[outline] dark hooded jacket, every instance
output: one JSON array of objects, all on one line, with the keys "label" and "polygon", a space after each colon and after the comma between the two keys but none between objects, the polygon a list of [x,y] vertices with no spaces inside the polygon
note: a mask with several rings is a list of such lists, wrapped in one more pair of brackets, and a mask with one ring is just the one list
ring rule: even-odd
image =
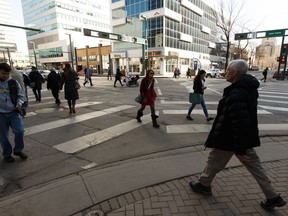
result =
[{"label": "dark hooded jacket", "polygon": [[232,151],[236,154],[242,155],[246,154],[246,150],[255,147],[260,146],[257,115],[257,104],[259,83],[256,78],[248,74],[244,74],[239,79],[239,80],[225,88],[224,91],[223,98],[219,102],[216,116],[211,130],[206,141],[205,146],[209,148],[214,148],[226,151]]}]

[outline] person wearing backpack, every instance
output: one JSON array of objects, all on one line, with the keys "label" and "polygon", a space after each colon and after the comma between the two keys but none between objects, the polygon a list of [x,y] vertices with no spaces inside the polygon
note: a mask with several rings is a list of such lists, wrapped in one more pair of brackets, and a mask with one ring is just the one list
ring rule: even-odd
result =
[{"label": "person wearing backpack", "polygon": [[61,102],[59,98],[59,92],[60,88],[61,76],[57,73],[56,72],[54,68],[51,68],[47,80],[47,89],[49,90],[51,89],[52,94],[55,99],[55,103],[57,104],[58,107],[61,103]]},{"label": "person wearing backpack", "polygon": [[42,83],[44,83],[44,79],[42,75],[40,73],[35,66],[32,66],[32,70],[29,74],[30,81],[32,85],[32,90],[35,96],[36,101],[41,102],[41,95]]},{"label": "person wearing backpack", "polygon": [[[2,155],[5,162],[10,163],[14,162],[15,160],[12,156],[11,157],[12,153],[16,156],[20,157],[22,160],[26,160],[28,156],[23,152],[24,146],[24,125],[22,119],[20,115],[21,109],[24,102],[24,96],[20,84],[10,76],[11,68],[7,63],[0,63],[0,129],[0,141],[2,149]],[[9,130],[10,126],[14,135],[14,139],[15,145],[13,149],[11,144],[9,140]]]}]

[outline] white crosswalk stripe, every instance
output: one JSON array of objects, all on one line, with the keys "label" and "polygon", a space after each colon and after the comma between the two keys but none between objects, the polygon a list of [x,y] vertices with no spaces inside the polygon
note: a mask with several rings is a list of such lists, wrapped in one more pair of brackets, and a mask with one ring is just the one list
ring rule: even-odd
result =
[{"label": "white crosswalk stripe", "polygon": [[[188,109],[186,110],[163,110],[163,114],[168,114],[166,115],[173,114],[187,114],[188,110]],[[203,114],[203,110],[201,109],[194,109],[193,112],[193,116],[194,114],[199,115]],[[258,114],[262,114],[266,115],[267,114],[272,114],[272,113],[265,110],[258,110],[257,112]],[[217,115],[215,114],[217,114],[217,110],[213,110],[209,109],[209,114]],[[263,109],[265,109],[264,106]]]},{"label": "white crosswalk stripe", "polygon": [[145,115],[141,118],[142,122],[140,125],[135,119],[125,122],[119,124],[97,132],[71,140],[68,141],[54,146],[53,147],[58,150],[67,153],[74,153],[90,147],[93,146],[97,145],[111,139],[115,137],[117,137],[129,131],[146,124],[150,122],[151,122],[151,118],[150,114],[146,115]]},{"label": "white crosswalk stripe", "polygon": [[126,105],[121,105],[123,106],[112,107],[114,108],[110,108],[104,109],[106,110],[92,112],[85,114],[73,116],[70,118],[54,121],[46,123],[39,125],[32,126],[25,129],[25,135],[29,135],[37,133],[56,128],[61,127],[67,125],[76,123],[91,119],[97,117],[106,115],[117,112],[135,107],[136,106]]},{"label": "white crosswalk stripe", "polygon": [[[201,133],[206,132],[206,133],[210,131],[212,126],[211,124],[186,124],[184,125],[168,125],[166,128],[166,132],[169,133]],[[273,131],[288,130],[288,124],[258,124],[259,130],[262,131]]]}]

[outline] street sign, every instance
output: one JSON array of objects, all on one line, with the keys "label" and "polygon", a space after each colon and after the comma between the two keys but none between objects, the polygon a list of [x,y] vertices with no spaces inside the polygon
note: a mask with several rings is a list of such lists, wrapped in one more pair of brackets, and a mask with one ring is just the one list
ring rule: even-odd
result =
[{"label": "street sign", "polygon": [[147,44],[147,39],[135,37],[135,43],[138,44]]},{"label": "street sign", "polygon": [[266,33],[265,37],[278,37],[283,36],[285,31],[283,30],[274,30],[270,31],[266,31]]}]

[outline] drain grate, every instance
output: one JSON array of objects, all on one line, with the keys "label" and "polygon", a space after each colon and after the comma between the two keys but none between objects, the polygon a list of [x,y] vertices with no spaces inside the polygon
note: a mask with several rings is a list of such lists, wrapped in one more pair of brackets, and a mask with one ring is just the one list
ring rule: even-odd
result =
[{"label": "drain grate", "polygon": [[84,216],[104,216],[104,212],[100,210],[93,210],[89,212]]}]

